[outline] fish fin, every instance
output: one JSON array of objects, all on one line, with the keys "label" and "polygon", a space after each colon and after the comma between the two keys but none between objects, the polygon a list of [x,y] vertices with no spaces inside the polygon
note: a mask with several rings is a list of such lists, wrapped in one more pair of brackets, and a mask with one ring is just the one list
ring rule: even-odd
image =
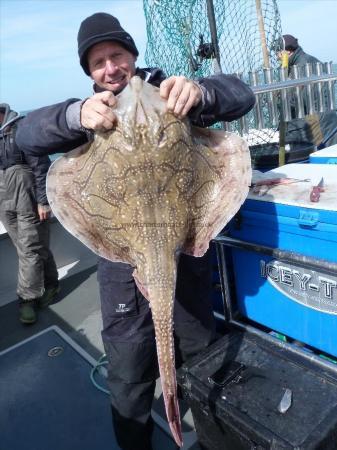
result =
[{"label": "fish fin", "polygon": [[[55,216],[63,226],[67,230],[95,253],[100,256],[114,262],[122,262],[135,266],[133,259],[130,243],[126,240],[118,242],[113,240],[107,233],[114,233],[114,227],[118,233],[118,223],[114,225],[111,224],[116,213],[110,206],[109,201],[99,198],[98,191],[89,190],[88,199],[91,195],[92,200],[81,201],[88,177],[87,170],[98,165],[95,160],[93,164],[87,154],[90,144],[85,144],[62,156],[52,163],[48,172],[46,183],[47,198]],[[98,231],[98,224],[95,218],[105,214],[105,218],[109,223],[110,230]]]},{"label": "fish fin", "polygon": [[251,180],[251,166],[250,155],[247,143],[240,137],[233,133],[228,133],[221,130],[202,129],[194,127],[192,128],[195,145],[197,172],[200,178],[196,184],[198,190],[192,194],[190,199],[191,211],[188,234],[182,248],[182,252],[194,256],[202,256],[208,249],[210,240],[220,233],[220,232],[236,213],[246,198],[248,193]]},{"label": "fish fin", "polygon": [[181,424],[180,419],[179,405],[177,399],[177,397],[173,395],[169,395],[167,403],[167,415],[169,426],[175,441],[180,448],[183,445],[182,436]]}]

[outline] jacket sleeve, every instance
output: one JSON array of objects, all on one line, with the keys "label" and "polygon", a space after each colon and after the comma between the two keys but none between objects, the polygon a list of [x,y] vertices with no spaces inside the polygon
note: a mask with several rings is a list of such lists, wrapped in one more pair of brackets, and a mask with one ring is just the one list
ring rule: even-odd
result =
[{"label": "jacket sleeve", "polygon": [[[196,107],[191,109],[188,115],[194,125],[205,127],[212,125],[219,121],[225,121],[229,122],[240,118],[252,109],[255,103],[255,95],[248,85],[233,75],[218,74],[196,80],[199,84],[203,92],[203,101]],[[156,86],[159,86],[161,82],[167,78],[163,71],[157,68],[141,69],[140,73],[148,70],[151,74],[147,81]]]},{"label": "jacket sleeve", "polygon": [[70,99],[64,102],[34,110],[19,122],[16,135],[16,143],[21,151],[28,155],[38,156],[51,154],[61,152],[59,153],[67,152],[87,142],[87,135],[85,130],[70,129],[67,123],[66,116],[67,108],[72,104],[79,101],[79,99]]},{"label": "jacket sleeve", "polygon": [[219,121],[224,121],[229,122],[240,118],[252,109],[255,103],[255,95],[248,85],[235,76],[231,75],[220,74],[204,78],[198,80],[204,94],[204,98],[200,105],[199,105],[190,112],[189,116],[193,123],[198,126],[205,127],[210,126]]},{"label": "jacket sleeve", "polygon": [[35,190],[36,200],[38,204],[44,205],[48,204],[46,192],[46,179],[47,173],[51,164],[50,158],[46,155],[41,156],[37,156],[25,155],[26,162],[32,170],[34,176],[35,182]]}]

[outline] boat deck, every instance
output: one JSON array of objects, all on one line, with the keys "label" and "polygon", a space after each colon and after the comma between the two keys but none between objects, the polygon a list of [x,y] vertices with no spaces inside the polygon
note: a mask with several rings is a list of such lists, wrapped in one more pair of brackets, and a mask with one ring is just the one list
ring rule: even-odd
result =
[{"label": "boat deck", "polygon": [[[15,284],[17,269],[17,261],[15,249],[4,231],[0,236],[0,264],[2,268],[0,279],[0,358],[11,347],[18,348],[39,333],[43,332],[51,327],[57,327],[72,342],[76,344],[90,361],[97,361],[104,353],[100,332],[102,327],[96,273],[97,256],[88,250],[67,233],[55,220],[52,224],[51,245],[59,270],[61,290],[56,302],[48,308],[40,311],[37,323],[30,325],[22,325],[18,319],[18,306],[16,301]],[[156,397],[153,407],[153,416],[157,425],[154,437],[154,450],[170,450],[176,447],[171,439],[164,411],[160,387],[158,382],[156,393]],[[194,430],[192,417],[186,405],[182,402],[181,409],[184,437],[184,449],[189,450],[199,450]],[[40,448],[36,442],[25,442],[25,450],[35,450]],[[84,450],[82,446],[77,447],[65,442],[62,450]],[[79,421],[78,428],[72,431],[74,436],[83,432],[82,425]],[[106,448],[118,450],[118,446],[111,447],[113,436]],[[6,432],[15,436],[16,428]],[[97,389],[97,396],[107,395]],[[0,410],[4,410],[1,401],[2,397],[0,393]],[[85,376],[89,379],[91,370]],[[11,383],[15,384],[16,380],[12,378]],[[1,368],[6,372],[6,366]],[[36,395],[41,395],[37,389]],[[49,409],[46,404],[46,414]],[[36,386],[32,382],[32,389]],[[31,420],[36,420],[33,415]]]}]

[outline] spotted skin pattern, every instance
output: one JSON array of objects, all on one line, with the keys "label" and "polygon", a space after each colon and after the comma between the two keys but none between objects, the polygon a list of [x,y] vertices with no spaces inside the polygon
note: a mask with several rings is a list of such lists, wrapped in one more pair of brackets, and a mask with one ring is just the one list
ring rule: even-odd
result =
[{"label": "spotted skin pattern", "polygon": [[165,102],[159,97],[159,89],[143,81],[138,77],[133,77],[128,85],[119,96],[115,112],[119,123],[112,132],[97,133],[93,142],[70,152],[53,163],[47,176],[47,194],[53,212],[66,229],[96,253],[112,261],[119,261],[131,264],[135,268],[134,277],[138,287],[149,301],[155,329],[160,374],[167,416],[171,430],[177,444],[182,445],[180,417],[176,391],[176,378],[173,341],[173,311],[178,257],[181,252],[201,257],[206,251],[212,238],[216,236],[237,211],[247,195],[251,179],[250,157],[247,144],[237,135],[218,130],[201,129],[192,127],[187,119],[179,120],[166,110]]}]

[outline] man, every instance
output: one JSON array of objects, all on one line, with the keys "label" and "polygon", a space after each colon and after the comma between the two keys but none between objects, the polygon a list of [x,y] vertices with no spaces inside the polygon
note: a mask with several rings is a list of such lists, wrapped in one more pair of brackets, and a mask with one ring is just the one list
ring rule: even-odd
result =
[{"label": "man", "polygon": [[49,239],[48,218],[50,214],[50,208],[47,202],[45,187],[45,181],[50,162],[47,156],[38,157],[24,156],[15,143],[15,133],[18,121],[21,117],[6,104],[0,104],[0,219],[8,234],[16,248],[19,260],[17,291],[19,299],[19,320],[25,324],[31,324],[37,321],[37,306],[43,307],[48,305],[58,292],[58,273],[53,256],[49,249]]},{"label": "man", "polygon": [[[308,115],[307,106],[305,103],[305,112],[308,116],[304,119],[295,119],[287,123],[286,139],[286,143],[293,144],[303,143],[304,146],[312,144],[312,149],[325,141],[325,147],[333,145],[337,143],[337,116],[335,111],[328,111],[321,114]],[[281,61],[285,56],[288,61],[288,74],[290,78],[294,78],[294,66],[297,66],[299,70],[299,76],[305,76],[305,70],[304,66],[308,63],[313,64],[313,73],[315,73],[315,68],[314,63],[320,62],[318,59],[304,52],[302,48],[298,43],[298,39],[291,35],[285,34],[279,43],[278,47],[278,56]],[[335,134],[332,133],[336,130]]]},{"label": "man", "polygon": [[293,69],[292,69],[294,65],[302,66],[308,63],[312,63],[321,62],[316,58],[308,54],[303,51],[302,47],[300,47],[298,43],[298,39],[291,35],[282,35],[282,38],[279,43],[278,54],[280,60],[284,54],[288,54],[288,59],[289,75],[293,75]]},{"label": "man", "polygon": [[[42,155],[49,152],[68,151],[91,139],[93,130],[113,130],[116,119],[111,107],[119,101],[115,95],[123,90],[132,76],[136,74],[148,82],[160,88],[160,95],[167,100],[167,108],[178,117],[189,116],[192,122],[201,126],[208,126],[220,120],[235,120],[253,108],[255,98],[250,88],[234,76],[220,75],[202,79],[197,82],[176,76],[167,79],[160,69],[140,69],[135,66],[138,51],[132,38],[121,26],[118,20],[109,14],[97,13],[85,19],[81,24],[78,35],[78,51],[82,68],[94,81],[94,95],[83,101],[74,99],[33,112],[21,122],[18,132],[19,145],[28,154]],[[98,267],[98,273],[103,321],[102,336],[109,364],[109,385],[114,426],[118,443],[123,450],[151,450],[151,436],[153,425],[151,417],[151,409],[158,370],[153,325],[148,302],[138,290],[132,276],[133,268],[127,264],[111,262],[101,258]],[[174,316],[177,360],[178,364],[207,347],[215,339],[215,324],[209,297],[211,282],[210,259],[208,254],[201,259],[182,255],[179,262],[177,279],[175,311]]]}]

